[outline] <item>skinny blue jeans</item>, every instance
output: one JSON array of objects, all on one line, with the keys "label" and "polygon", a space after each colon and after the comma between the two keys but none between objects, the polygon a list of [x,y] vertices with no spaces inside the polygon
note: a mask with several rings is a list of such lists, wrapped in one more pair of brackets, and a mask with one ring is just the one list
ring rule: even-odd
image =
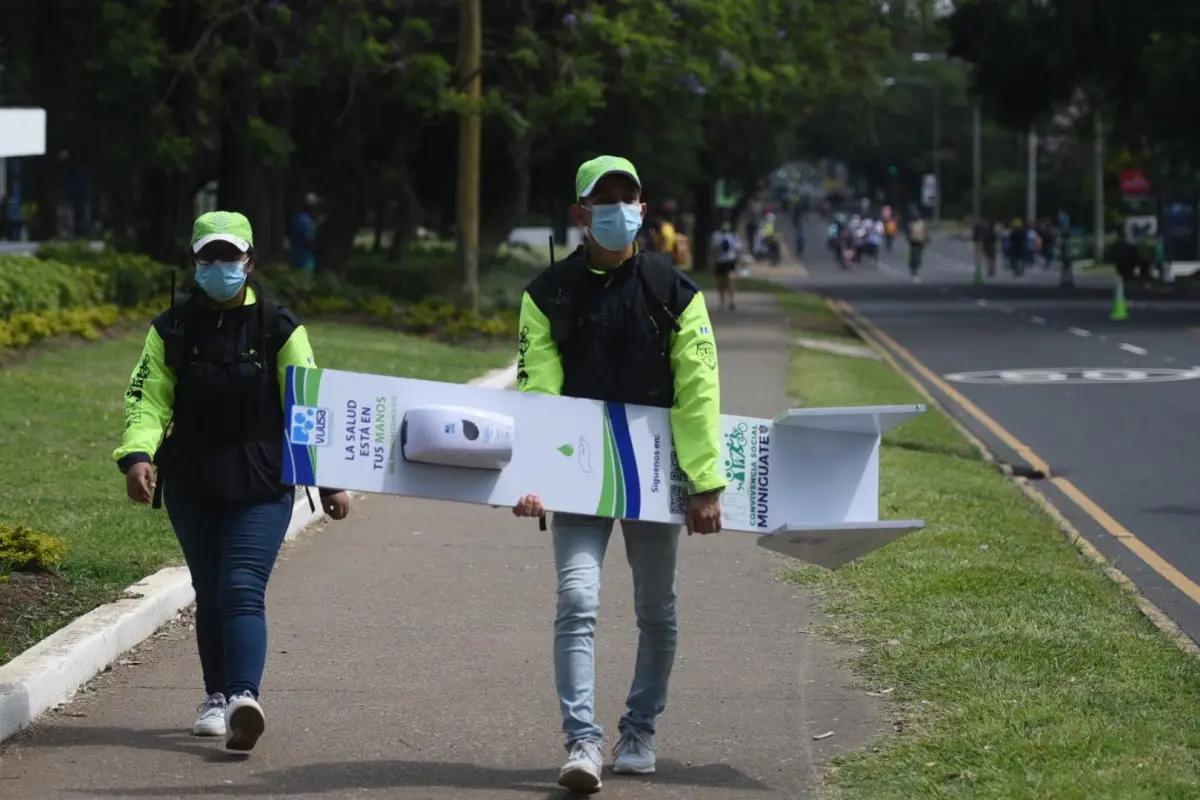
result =
[{"label": "skinny blue jeans", "polygon": [[195,631],[206,694],[222,693],[227,697],[246,690],[258,698],[267,653],[267,627],[265,609],[266,586],[290,522],[294,501],[292,491],[275,500],[253,503],[232,503],[189,494],[186,488],[168,481],[163,486],[166,509],[190,570],[196,597]]},{"label": "skinny blue jeans", "polygon": [[[554,647],[555,674],[566,746],[582,740],[602,740],[603,730],[594,721],[595,687],[594,646],[602,567],[614,520],[605,518],[560,513],[552,515],[552,534],[558,584]],[[627,556],[633,575],[635,611],[640,632],[634,676],[619,729],[637,728],[653,735],[657,717],[664,712],[677,643],[676,574],[680,529],[678,525],[626,520],[621,522]]]}]

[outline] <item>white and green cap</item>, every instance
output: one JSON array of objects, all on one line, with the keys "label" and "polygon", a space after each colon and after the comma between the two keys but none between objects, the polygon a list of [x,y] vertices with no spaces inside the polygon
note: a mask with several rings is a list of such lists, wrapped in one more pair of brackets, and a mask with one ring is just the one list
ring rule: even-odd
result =
[{"label": "white and green cap", "polygon": [[203,214],[195,220],[191,240],[192,253],[197,253],[208,244],[215,241],[229,242],[243,252],[249,251],[253,246],[253,232],[249,221],[243,214],[236,212],[214,211]]},{"label": "white and green cap", "polygon": [[634,165],[627,159],[615,156],[603,155],[586,162],[579,167],[576,177],[576,194],[578,199],[586,198],[591,195],[599,181],[606,176],[612,174],[621,174],[633,180],[640,190],[641,183]]}]

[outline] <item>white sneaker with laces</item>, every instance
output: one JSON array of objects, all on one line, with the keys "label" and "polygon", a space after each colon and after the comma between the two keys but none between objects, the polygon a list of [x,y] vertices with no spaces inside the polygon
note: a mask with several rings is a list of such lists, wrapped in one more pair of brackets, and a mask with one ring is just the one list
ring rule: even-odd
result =
[{"label": "white sneaker with laces", "polygon": [[243,691],[229,698],[225,711],[225,726],[227,728],[226,749],[245,752],[252,750],[265,729],[265,716],[259,703],[249,692]]},{"label": "white sneaker with laces", "polygon": [[636,728],[631,728],[621,731],[620,738],[613,750],[613,774],[649,775],[656,771],[656,759],[653,749],[653,735]]},{"label": "white sneaker with laces", "polygon": [[205,701],[198,708],[199,715],[192,728],[192,734],[196,736],[213,737],[225,735],[226,731],[225,717],[226,699],[222,693],[215,693],[208,696]]},{"label": "white sneaker with laces", "polygon": [[567,761],[559,772],[558,784],[566,789],[577,792],[591,792],[598,791],[602,785],[600,777],[603,759],[599,742],[589,740],[577,741],[570,747]]}]

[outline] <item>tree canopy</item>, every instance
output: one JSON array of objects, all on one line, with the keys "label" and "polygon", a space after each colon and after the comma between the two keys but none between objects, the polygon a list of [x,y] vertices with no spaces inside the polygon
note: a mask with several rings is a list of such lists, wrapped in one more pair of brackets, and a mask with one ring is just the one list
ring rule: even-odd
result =
[{"label": "tree canopy", "polygon": [[488,0],[484,5],[483,100],[473,108],[456,73],[459,4],[438,0],[11,0],[5,3],[2,102],[46,107],[50,155],[23,164],[28,198],[38,205],[34,236],[50,235],[56,207],[68,200],[145,252],[176,261],[197,192],[215,181],[220,205],[250,214],[263,257],[275,258],[286,234],[288,215],[308,190],[323,196],[329,209],[318,239],[321,263],[335,269],[359,230],[373,222],[406,235],[419,224],[444,231],[454,224],[457,121],[465,113],[485,115],[482,197],[485,244],[498,242],[516,221],[562,219],[577,163],[602,151],[628,155],[644,174],[647,200],[709,206],[717,178],[749,188],[788,155],[796,136],[833,98],[862,92],[877,81],[876,64],[890,44],[874,0]]},{"label": "tree canopy", "polygon": [[1147,147],[1191,158],[1200,150],[1200,118],[1179,106],[1200,64],[1200,4],[1187,0],[1155,0],[1149,3],[1132,0],[960,0],[947,22],[951,53],[973,64],[973,84],[995,118],[1016,129],[1025,128],[1073,105],[1079,110],[1102,110],[1119,142],[1135,149]]}]

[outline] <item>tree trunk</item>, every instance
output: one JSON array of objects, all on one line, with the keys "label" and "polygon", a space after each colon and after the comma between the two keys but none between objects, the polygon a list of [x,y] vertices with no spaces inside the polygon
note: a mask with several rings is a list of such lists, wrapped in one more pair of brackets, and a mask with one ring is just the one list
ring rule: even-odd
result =
[{"label": "tree trunk", "polygon": [[514,211],[516,217],[522,219],[528,215],[530,206],[532,177],[531,173],[532,157],[536,136],[531,129],[515,139],[510,146],[516,180],[515,206]]},{"label": "tree trunk", "polygon": [[261,114],[262,98],[257,87],[258,47],[252,21],[240,18],[230,26],[229,38],[245,55],[245,67],[228,75],[223,82],[220,126],[221,142],[219,168],[218,204],[222,210],[239,212],[246,215],[255,231],[255,244],[260,260],[274,258],[279,246],[272,243],[272,213],[268,197],[266,171],[254,152],[248,129],[249,120]]},{"label": "tree trunk", "polygon": [[714,215],[715,181],[708,175],[693,183],[692,189],[694,212],[694,230],[692,242],[693,270],[700,271],[707,269],[711,239],[715,228]]},{"label": "tree trunk", "polygon": [[360,104],[356,103],[345,115],[332,146],[327,176],[329,203],[329,215],[319,227],[317,237],[317,269],[333,271],[340,276],[345,274],[346,262],[352,250],[355,236],[365,221],[369,205],[368,182],[363,160],[363,139]]},{"label": "tree trunk", "polygon": [[401,173],[399,189],[397,193],[393,225],[393,238],[388,254],[389,263],[401,264],[414,237],[417,227],[423,223],[424,211],[406,170]]},{"label": "tree trunk", "polygon": [[189,226],[183,210],[186,204],[186,183],[179,174],[161,169],[149,170],[144,181],[143,207],[147,210],[143,232],[143,250],[153,259],[175,266],[180,265],[184,259],[179,245]]},{"label": "tree trunk", "polygon": [[380,198],[375,202],[373,242],[372,249],[377,252],[382,250],[387,218],[387,211],[388,203],[386,199]]}]

